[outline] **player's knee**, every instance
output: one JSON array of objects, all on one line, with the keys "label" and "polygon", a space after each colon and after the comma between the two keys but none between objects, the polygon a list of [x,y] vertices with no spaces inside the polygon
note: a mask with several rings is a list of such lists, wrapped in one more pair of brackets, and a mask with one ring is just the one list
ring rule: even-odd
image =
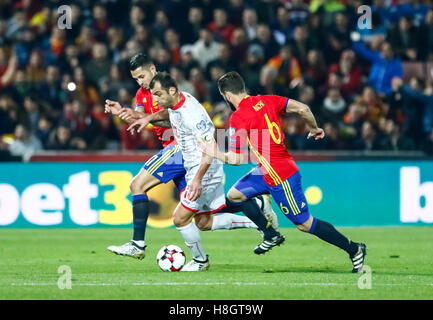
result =
[{"label": "player's knee", "polygon": [[133,195],[142,193],[142,188],[141,184],[140,184],[138,179],[134,178],[131,181],[129,186],[131,191]]},{"label": "player's knee", "polygon": [[247,199],[247,197],[242,193],[236,189],[235,188],[231,188],[228,193],[227,196],[227,198],[231,201],[235,202],[239,202],[246,201]]},{"label": "player's knee", "polygon": [[183,227],[185,224],[185,222],[183,218],[177,215],[174,215],[173,218],[173,224],[177,227]]},{"label": "player's knee", "polygon": [[296,225],[297,229],[303,232],[308,232],[310,230],[309,225],[308,227],[305,223],[303,224]]},{"label": "player's knee", "polygon": [[194,219],[195,223],[200,230],[203,231],[208,231],[212,229],[212,223],[213,217],[210,215],[199,215],[201,216],[196,216]]},{"label": "player's knee", "polygon": [[309,232],[312,226],[313,220],[314,219],[311,215],[308,219],[308,220],[301,224],[296,225],[297,229],[303,232]]}]

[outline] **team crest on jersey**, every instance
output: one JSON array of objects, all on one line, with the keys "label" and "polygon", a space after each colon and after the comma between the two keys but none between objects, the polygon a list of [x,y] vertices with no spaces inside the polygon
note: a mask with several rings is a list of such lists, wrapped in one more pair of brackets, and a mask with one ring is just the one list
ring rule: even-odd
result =
[{"label": "team crest on jersey", "polygon": [[143,101],[143,103],[146,104],[147,102],[147,100],[144,96]]},{"label": "team crest on jersey", "polygon": [[210,130],[211,125],[208,124],[205,120],[201,120],[200,122],[196,124],[197,129],[202,132],[206,132]]}]

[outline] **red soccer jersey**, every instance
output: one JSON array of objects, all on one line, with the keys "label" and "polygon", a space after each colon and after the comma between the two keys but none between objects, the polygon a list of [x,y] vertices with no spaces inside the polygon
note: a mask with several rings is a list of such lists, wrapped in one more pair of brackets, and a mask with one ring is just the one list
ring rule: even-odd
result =
[{"label": "red soccer jersey", "polygon": [[230,150],[237,153],[243,152],[246,148],[247,144],[255,155],[258,161],[266,183],[272,186],[277,186],[298,171],[298,169],[293,158],[287,150],[284,143],[285,139],[279,116],[280,112],[284,110],[287,104],[288,98],[274,95],[260,95],[256,96],[247,96],[240,102],[239,107],[232,115],[230,121]]},{"label": "red soccer jersey", "polygon": [[[150,91],[145,89],[141,87],[141,88],[137,90],[136,97],[136,107],[144,108],[144,112],[148,114],[152,114],[157,112],[163,108],[153,101],[153,97]],[[159,140],[160,140],[164,147],[171,144],[176,144],[172,131],[172,129],[155,126],[154,125],[153,129],[157,135]]]}]

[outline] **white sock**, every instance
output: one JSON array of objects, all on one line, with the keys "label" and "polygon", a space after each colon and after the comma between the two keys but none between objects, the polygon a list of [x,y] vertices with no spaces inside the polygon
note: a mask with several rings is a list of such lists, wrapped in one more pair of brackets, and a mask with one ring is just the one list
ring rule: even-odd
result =
[{"label": "white sock", "polygon": [[192,254],[194,259],[201,261],[206,261],[207,257],[204,250],[202,246],[200,234],[199,230],[193,221],[191,223],[183,227],[177,227],[185,241],[185,243],[189,248]]},{"label": "white sock", "polygon": [[257,225],[252,222],[248,217],[229,213],[219,213],[213,215],[212,231],[222,229],[226,229],[231,230],[229,229],[247,228],[251,228],[258,229]]},{"label": "white sock", "polygon": [[138,245],[136,246],[143,247],[144,247],[145,243],[144,240],[131,240],[136,244]]}]

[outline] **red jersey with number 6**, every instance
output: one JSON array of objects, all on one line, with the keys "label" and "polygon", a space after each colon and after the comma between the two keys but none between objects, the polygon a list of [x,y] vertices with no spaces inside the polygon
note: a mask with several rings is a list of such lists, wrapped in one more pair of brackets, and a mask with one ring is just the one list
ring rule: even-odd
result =
[{"label": "red jersey with number 6", "polygon": [[285,108],[289,98],[273,95],[260,95],[256,96],[246,96],[240,103],[238,108],[232,115],[230,119],[230,151],[240,153],[244,151],[248,145],[256,157],[265,180],[268,185],[273,186],[279,185],[288,178],[298,171],[298,169],[293,158],[287,150],[284,143],[285,139],[284,132],[281,125],[279,115]]},{"label": "red jersey with number 6", "polygon": [[[140,108],[144,108],[144,112],[148,114],[152,114],[157,112],[163,108],[153,101],[153,97],[150,91],[145,89],[141,87],[141,88],[137,90],[136,97],[136,107]],[[158,126],[154,126],[153,129],[157,135],[159,140],[160,140],[164,147],[171,144],[177,144],[172,133],[172,129],[160,127]]]}]

